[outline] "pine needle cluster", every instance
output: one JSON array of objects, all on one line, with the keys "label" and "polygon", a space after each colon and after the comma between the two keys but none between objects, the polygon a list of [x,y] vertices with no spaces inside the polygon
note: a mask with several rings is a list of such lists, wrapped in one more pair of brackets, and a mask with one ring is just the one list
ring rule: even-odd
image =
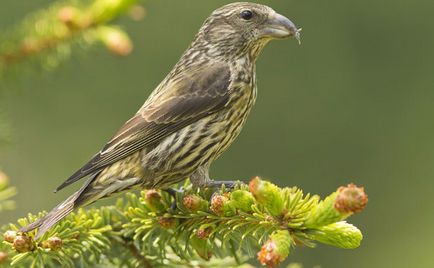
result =
[{"label": "pine needle cluster", "polygon": [[[322,201],[317,195],[304,194],[299,188],[281,188],[267,181],[255,177],[248,186],[241,184],[229,191],[223,187],[218,191],[194,189],[188,181],[183,185],[174,198],[166,192],[151,190],[143,191],[139,194],[129,194],[114,205],[99,208],[81,209],[69,216],[37,240],[33,241],[34,233],[23,234],[17,230],[45,214],[28,215],[14,224],[3,227],[4,241],[0,251],[7,256],[1,263],[17,267],[93,267],[100,265],[119,267],[220,267],[236,267],[250,259],[256,257],[261,264],[271,268],[280,265],[297,245],[312,247],[318,242],[346,249],[358,248],[363,237],[360,230],[345,221],[351,215],[362,210],[368,201],[363,189],[352,184],[340,188]],[[175,198],[176,208],[172,205]]]}]

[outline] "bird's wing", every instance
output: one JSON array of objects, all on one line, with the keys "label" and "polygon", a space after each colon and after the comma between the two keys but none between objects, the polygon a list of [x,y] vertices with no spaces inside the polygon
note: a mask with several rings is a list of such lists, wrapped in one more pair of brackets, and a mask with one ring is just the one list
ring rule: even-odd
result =
[{"label": "bird's wing", "polygon": [[[118,161],[150,145],[157,143],[166,137],[200,119],[216,112],[225,107],[229,99],[229,88],[231,77],[229,67],[225,64],[215,64],[193,70],[185,71],[183,76],[178,76],[168,82],[159,92],[152,101],[142,107],[135,116],[128,121],[106,145],[99,153],[95,155],[92,159],[57,188],[57,191],[88,175],[99,171],[105,167]],[[190,75],[185,75],[185,73],[190,73]]]}]

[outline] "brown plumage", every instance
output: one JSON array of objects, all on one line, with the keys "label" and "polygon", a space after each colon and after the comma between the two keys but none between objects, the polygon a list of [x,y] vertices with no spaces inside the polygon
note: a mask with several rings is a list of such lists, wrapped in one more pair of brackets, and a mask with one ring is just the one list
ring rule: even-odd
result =
[{"label": "brown plumage", "polygon": [[255,61],[264,46],[272,39],[280,39],[292,36],[299,37],[299,32],[292,22],[266,6],[250,3],[233,3],[215,10],[205,22],[193,42],[173,69],[154,91],[136,114],[116,134],[98,154],[55,190],[59,190],[89,175],[89,178],[82,188],[56,207],[44,217],[21,230],[26,232],[39,227],[38,237],[77,207],[84,206],[110,195],[135,188],[166,188],[189,177],[195,186],[206,187],[216,183],[209,178],[208,170],[211,163],[224,152],[239,134],[256,99]]}]

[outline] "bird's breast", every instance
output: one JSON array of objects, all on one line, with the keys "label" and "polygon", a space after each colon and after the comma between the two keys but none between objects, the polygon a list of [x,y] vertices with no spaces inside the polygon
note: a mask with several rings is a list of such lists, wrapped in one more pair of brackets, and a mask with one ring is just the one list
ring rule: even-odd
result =
[{"label": "bird's breast", "polygon": [[153,149],[142,152],[142,165],[149,172],[154,174],[152,184],[157,185],[163,181],[170,181],[174,183],[179,180],[189,176],[200,166],[209,164],[221,155],[232,143],[239,134],[254,103],[256,98],[256,87],[253,76],[245,81],[240,80],[232,82],[230,86],[230,98],[228,103],[225,108],[209,116],[203,118],[182,129],[166,138]]},{"label": "bird's breast", "polygon": [[221,155],[233,142],[240,133],[253,106],[256,100],[257,92],[256,85],[254,77],[250,77],[249,81],[244,81],[238,84],[234,84],[233,91],[233,95],[225,113],[224,118],[221,120],[222,124],[221,141],[216,151],[215,156],[213,160]]}]

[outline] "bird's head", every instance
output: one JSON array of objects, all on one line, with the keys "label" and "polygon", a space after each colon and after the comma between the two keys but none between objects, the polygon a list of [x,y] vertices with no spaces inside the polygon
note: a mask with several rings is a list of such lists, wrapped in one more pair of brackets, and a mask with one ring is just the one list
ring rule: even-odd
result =
[{"label": "bird's head", "polygon": [[241,56],[248,53],[254,61],[264,46],[272,39],[282,39],[294,36],[299,40],[300,36],[300,30],[287,18],[279,14],[269,7],[255,3],[241,2],[226,5],[214,11],[205,22],[199,33],[197,41],[201,41],[206,43],[208,48],[208,52],[216,56],[233,57]]}]

